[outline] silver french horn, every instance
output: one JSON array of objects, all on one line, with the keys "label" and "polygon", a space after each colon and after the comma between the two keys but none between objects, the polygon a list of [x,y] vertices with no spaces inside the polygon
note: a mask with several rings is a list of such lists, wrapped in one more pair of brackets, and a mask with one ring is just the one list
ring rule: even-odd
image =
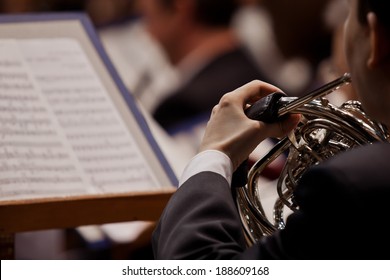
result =
[{"label": "silver french horn", "polygon": [[[284,228],[286,212],[290,213],[297,210],[297,206],[293,202],[293,192],[299,180],[305,171],[311,166],[319,163],[345,150],[377,141],[389,141],[389,135],[385,127],[380,124],[369,119],[358,101],[348,101],[339,107],[333,105],[323,96],[350,82],[350,77],[347,72],[344,76],[326,85],[302,98],[291,98],[279,105],[278,115],[289,113],[298,113],[302,115],[301,122],[292,134],[282,139],[262,158],[257,161],[250,169],[247,175],[247,184],[241,187],[233,188],[234,194],[248,245],[258,242],[262,237],[272,234],[275,230]],[[286,156],[285,163],[276,183],[276,190],[277,194],[272,213],[272,217],[263,210],[261,186],[258,181],[266,167],[281,155]]]}]

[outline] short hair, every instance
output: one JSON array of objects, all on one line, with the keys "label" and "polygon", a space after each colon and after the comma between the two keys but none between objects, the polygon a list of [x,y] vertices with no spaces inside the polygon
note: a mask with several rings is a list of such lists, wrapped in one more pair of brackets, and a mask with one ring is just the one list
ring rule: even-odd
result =
[{"label": "short hair", "polygon": [[375,13],[378,19],[379,23],[381,23],[390,33],[390,1],[388,0],[358,0],[358,18],[361,23],[366,23],[367,21],[366,17],[367,13],[371,12]]},{"label": "short hair", "polygon": [[[230,25],[232,19],[239,5],[237,0],[194,0],[196,7],[196,12],[195,16],[198,21],[206,25],[213,26],[226,26]],[[159,0],[163,5],[168,8],[173,8],[173,0]],[[183,1],[188,1],[186,0],[180,0]]]}]

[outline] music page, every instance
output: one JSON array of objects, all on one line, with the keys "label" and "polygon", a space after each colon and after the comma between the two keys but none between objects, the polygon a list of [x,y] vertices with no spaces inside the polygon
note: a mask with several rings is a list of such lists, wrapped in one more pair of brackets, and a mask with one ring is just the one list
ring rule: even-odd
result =
[{"label": "music page", "polygon": [[113,193],[146,190],[157,187],[158,183],[135,141],[117,111],[107,91],[102,84],[78,42],[69,38],[45,38],[41,39],[20,39],[16,40],[0,39],[0,200],[22,199],[76,195],[95,193]]}]

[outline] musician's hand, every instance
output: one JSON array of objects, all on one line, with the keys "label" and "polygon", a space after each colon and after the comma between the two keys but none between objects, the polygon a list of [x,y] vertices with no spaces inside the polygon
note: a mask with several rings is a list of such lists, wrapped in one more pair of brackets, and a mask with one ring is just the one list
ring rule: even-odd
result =
[{"label": "musician's hand", "polygon": [[214,107],[209,121],[200,147],[200,151],[212,149],[221,151],[228,155],[232,162],[235,169],[244,161],[260,142],[269,137],[282,137],[295,128],[299,121],[300,115],[289,115],[285,120],[271,124],[267,124],[260,121],[252,120],[247,117],[244,112],[246,106],[271,93],[282,90],[274,86],[260,81],[253,81],[235,90],[224,95],[221,99],[218,105]]}]

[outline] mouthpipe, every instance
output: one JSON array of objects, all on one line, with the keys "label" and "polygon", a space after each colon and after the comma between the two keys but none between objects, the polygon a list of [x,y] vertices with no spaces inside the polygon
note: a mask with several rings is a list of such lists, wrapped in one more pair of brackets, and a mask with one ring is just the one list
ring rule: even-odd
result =
[{"label": "mouthpipe", "polygon": [[257,101],[250,107],[245,110],[245,113],[249,118],[269,123],[277,122],[282,116],[303,105],[317,98],[320,98],[338,89],[342,86],[351,82],[351,76],[349,73],[345,73],[344,75],[318,88],[299,98],[295,97],[287,97],[285,93],[280,92],[276,92],[266,96]]}]

